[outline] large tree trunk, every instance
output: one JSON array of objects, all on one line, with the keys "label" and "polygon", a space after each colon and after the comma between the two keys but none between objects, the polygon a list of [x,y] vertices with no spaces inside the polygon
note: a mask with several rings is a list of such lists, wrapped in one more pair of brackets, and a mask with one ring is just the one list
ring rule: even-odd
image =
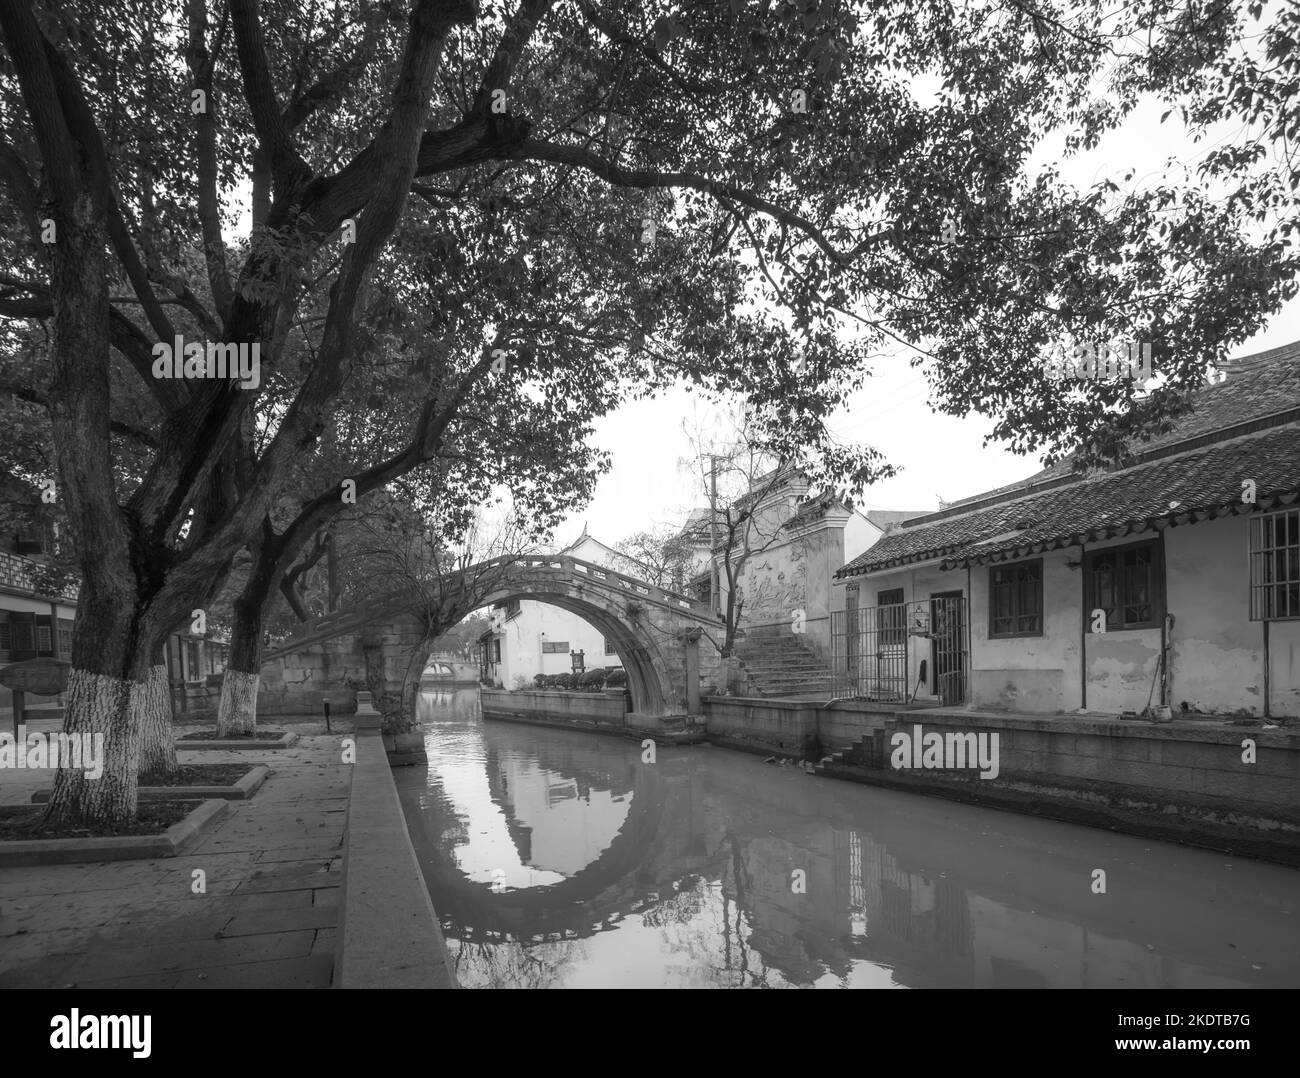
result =
[{"label": "large tree trunk", "polygon": [[419,688],[424,668],[428,660],[434,637],[426,637],[414,647],[408,661],[404,677],[401,696],[402,712],[409,724],[407,730],[414,728],[417,723],[416,717]]},{"label": "large tree trunk", "polygon": [[137,807],[140,730],[133,709],[143,683],[74,668],[69,675],[67,708],[63,732],[79,735],[83,745],[83,763],[88,740],[94,745],[94,754],[104,769],[97,779],[85,769],[60,766],[44,819],[51,822],[68,823],[89,822],[122,826],[134,819]]},{"label": "large tree trunk", "polygon": [[260,675],[227,667],[223,678],[217,718],[217,734],[218,738],[249,734],[255,731],[258,694],[260,686]]},{"label": "large tree trunk", "polygon": [[139,698],[132,708],[139,717],[141,743],[139,765],[139,777],[142,785],[165,785],[165,779],[174,774],[178,768],[173,721],[172,700],[166,665],[156,662],[150,667],[147,679],[133,688]]},{"label": "large tree trunk", "polygon": [[233,605],[234,614],[230,652],[222,681],[217,721],[217,737],[252,733],[256,725],[257,702],[260,679],[262,640],[262,606],[267,594],[250,582]]}]

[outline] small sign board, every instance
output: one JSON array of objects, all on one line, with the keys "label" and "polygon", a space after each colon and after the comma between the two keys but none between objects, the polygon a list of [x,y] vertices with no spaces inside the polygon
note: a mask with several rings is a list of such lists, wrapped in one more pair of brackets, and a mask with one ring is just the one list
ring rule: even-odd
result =
[{"label": "small sign board", "polygon": [[585,672],[584,650],[571,651],[572,669],[572,673],[579,674]]},{"label": "small sign board", "polygon": [[10,664],[0,669],[0,684],[12,690],[44,696],[56,695],[66,691],[71,665],[70,661],[51,658],[36,658]]}]

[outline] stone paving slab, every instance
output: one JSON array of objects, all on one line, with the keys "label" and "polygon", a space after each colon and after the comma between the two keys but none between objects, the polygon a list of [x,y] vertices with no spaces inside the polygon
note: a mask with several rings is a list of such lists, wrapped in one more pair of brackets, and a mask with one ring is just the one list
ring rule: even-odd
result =
[{"label": "stone paving slab", "polygon": [[[297,743],[266,761],[273,771],[262,789],[247,802],[231,802],[228,816],[180,857],[143,862],[112,862],[11,868],[0,875],[0,987],[207,988],[284,987],[328,987],[332,981],[342,867],[342,843],[351,777],[338,749],[343,735],[306,732]],[[49,784],[49,772],[0,772],[0,804],[26,802],[33,790]],[[208,752],[203,762],[241,762],[241,753]],[[204,872],[204,893],[194,894],[195,869]]]}]

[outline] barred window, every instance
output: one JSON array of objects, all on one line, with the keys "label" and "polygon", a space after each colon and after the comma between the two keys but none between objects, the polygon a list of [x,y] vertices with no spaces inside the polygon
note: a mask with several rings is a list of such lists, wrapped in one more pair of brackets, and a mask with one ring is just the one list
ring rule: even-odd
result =
[{"label": "barred window", "polygon": [[1092,610],[1103,609],[1106,617],[1106,631],[1158,627],[1163,616],[1161,604],[1159,551],[1156,541],[1142,543],[1096,551],[1089,554],[1086,579],[1088,602],[1085,617],[1090,619]]},{"label": "barred window", "polygon": [[1004,565],[992,566],[989,570],[989,638],[1000,638],[1042,635],[1043,625],[1042,558]]},{"label": "barred window", "polygon": [[605,638],[604,643],[604,655],[616,655],[617,651],[612,642]]},{"label": "barred window", "polygon": [[1250,587],[1250,620],[1276,620],[1300,618],[1300,509],[1249,517]]},{"label": "barred window", "polygon": [[52,653],[52,636],[50,627],[47,625],[37,625],[36,630],[37,646],[37,651],[41,653]]}]

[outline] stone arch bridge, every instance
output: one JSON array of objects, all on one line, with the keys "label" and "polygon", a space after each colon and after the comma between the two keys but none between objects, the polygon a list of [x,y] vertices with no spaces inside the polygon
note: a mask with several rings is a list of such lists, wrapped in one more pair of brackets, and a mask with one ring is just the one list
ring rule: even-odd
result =
[{"label": "stone arch bridge", "polygon": [[[612,643],[627,673],[634,714],[648,718],[700,713],[700,685],[716,683],[720,670],[721,620],[706,605],[601,565],[565,555],[492,559],[442,577],[435,601],[441,610],[458,610],[455,621],[477,608],[513,599],[529,599],[568,609],[594,626]],[[346,708],[355,687],[364,683],[385,716],[409,716],[432,645],[425,628],[430,598],[407,589],[305,622],[290,638],[264,650],[259,713],[320,713],[323,699]]]},{"label": "stone arch bridge", "polygon": [[479,665],[458,655],[444,654],[431,654],[427,660],[422,677],[430,680],[458,684],[476,684],[479,679]]}]

